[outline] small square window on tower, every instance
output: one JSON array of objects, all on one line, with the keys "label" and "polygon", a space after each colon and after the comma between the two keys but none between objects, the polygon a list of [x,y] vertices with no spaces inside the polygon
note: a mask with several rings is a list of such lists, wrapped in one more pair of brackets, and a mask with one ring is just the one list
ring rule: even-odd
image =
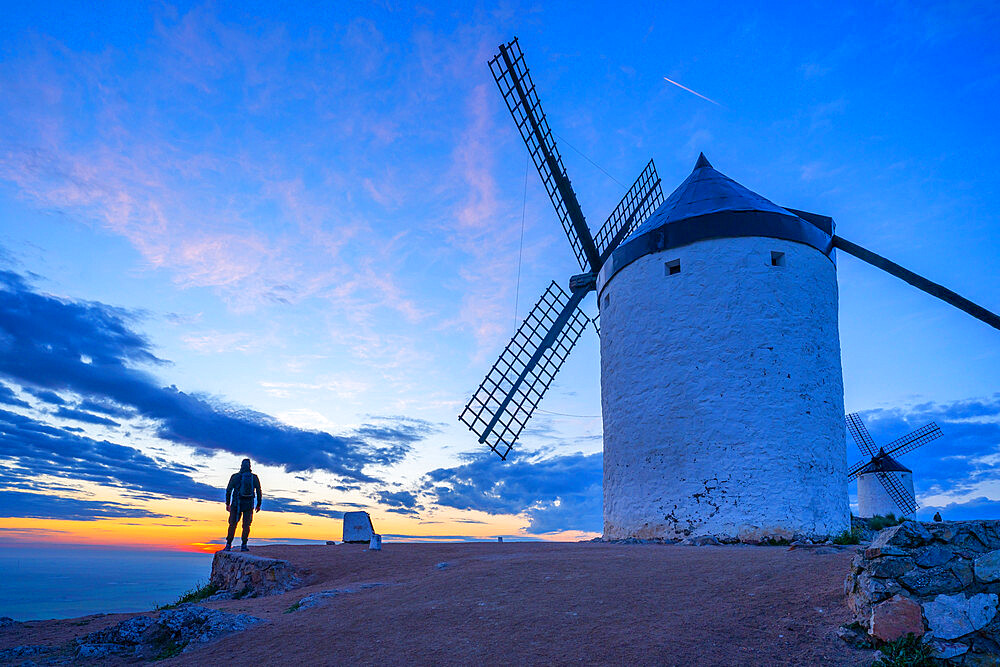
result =
[{"label": "small square window on tower", "polygon": [[785,253],[777,251],[771,251],[770,255],[771,261],[770,259],[771,266],[781,267],[785,266]]},{"label": "small square window on tower", "polygon": [[680,260],[676,259],[665,263],[665,275],[674,275],[680,273],[681,269],[680,264]]}]

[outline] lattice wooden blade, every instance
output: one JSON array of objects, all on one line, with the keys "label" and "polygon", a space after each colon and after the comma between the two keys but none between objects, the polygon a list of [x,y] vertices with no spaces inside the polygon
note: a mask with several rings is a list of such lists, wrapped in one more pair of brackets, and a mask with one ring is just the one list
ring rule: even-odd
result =
[{"label": "lattice wooden blade", "polygon": [[886,454],[898,456],[909,452],[943,435],[939,427],[933,422],[932,422],[888,444],[885,448]]},{"label": "lattice wooden blade", "polygon": [[918,507],[914,497],[909,494],[892,474],[884,472],[877,472],[876,475],[890,497],[904,513],[909,514],[915,512]]},{"label": "lattice wooden blade", "polygon": [[874,442],[868,433],[858,413],[852,413],[847,416],[847,427],[857,445],[863,454],[873,457],[877,454],[878,450]]},{"label": "lattice wooden blade", "polygon": [[459,417],[479,438],[501,457],[505,459],[589,321],[578,305],[587,292],[582,290],[569,295],[553,281],[527,316]]},{"label": "lattice wooden blade", "polygon": [[654,163],[651,159],[643,171],[598,232],[595,241],[602,266],[614,250],[636,226],[645,220],[664,200],[659,179],[656,172]]},{"label": "lattice wooden blade", "polygon": [[863,460],[859,461],[850,467],[848,471],[848,476],[849,480],[852,480],[858,472],[870,463],[870,461]]},{"label": "lattice wooden blade", "polygon": [[598,253],[574,191],[565,170],[562,159],[548,124],[516,37],[511,43],[501,45],[499,53],[489,61],[489,66],[500,91],[526,145],[580,265],[583,271],[599,271]]}]

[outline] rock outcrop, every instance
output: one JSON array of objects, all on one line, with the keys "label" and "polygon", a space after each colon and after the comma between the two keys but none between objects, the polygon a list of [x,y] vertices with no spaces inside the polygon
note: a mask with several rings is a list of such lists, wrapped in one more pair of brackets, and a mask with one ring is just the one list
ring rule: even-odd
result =
[{"label": "rock outcrop", "polygon": [[288,611],[297,611],[310,608],[324,604],[331,599],[346,594],[356,593],[360,591],[380,586],[387,585],[380,582],[362,583],[352,587],[322,591],[308,595],[300,600],[291,607]]},{"label": "rock outcrop", "polygon": [[113,626],[90,634],[75,641],[74,657],[87,660],[104,659],[114,656],[151,660],[163,659],[191,649],[227,634],[238,632],[264,622],[262,619],[243,614],[235,614],[196,605],[184,605],[175,609],[161,611],[157,617],[146,615],[132,617]]},{"label": "rock outcrop", "polygon": [[891,641],[911,633],[920,637],[934,649],[934,656],[953,664],[994,664],[1000,660],[1000,521],[922,523],[907,521],[900,525],[882,530],[870,545],[856,556],[844,585],[849,607],[869,635],[883,641]]},{"label": "rock outcrop", "polygon": [[222,597],[257,597],[282,593],[298,586],[300,582],[293,567],[288,561],[262,557],[242,552],[227,552],[221,551],[216,553],[213,562],[210,583],[222,592]]}]

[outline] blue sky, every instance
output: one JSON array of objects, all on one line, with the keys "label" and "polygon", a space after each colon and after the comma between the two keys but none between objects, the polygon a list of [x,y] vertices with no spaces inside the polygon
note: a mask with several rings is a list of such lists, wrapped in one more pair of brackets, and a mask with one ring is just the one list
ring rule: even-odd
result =
[{"label": "blue sky", "polygon": [[[392,534],[531,535],[600,530],[600,400],[596,335],[585,333],[508,466],[488,458],[455,418],[520,320],[551,279],[565,283],[576,263],[485,64],[500,43],[518,35],[588,221],[596,229],[651,157],[668,193],[687,176],[702,150],[720,171],[777,203],[833,216],[842,235],[997,311],[1000,192],[993,169],[1000,152],[993,114],[1000,86],[999,13],[990,3],[804,3],[794,7],[623,5],[612,14],[597,4],[412,5],[356,4],[306,8],[220,3],[188,5],[121,3],[8,7],[0,43],[0,257],[4,272],[6,362],[0,372],[6,437],[0,450],[0,526],[22,537],[94,531],[71,520],[109,525],[102,539],[207,540],[218,533],[211,496],[247,451],[278,502],[263,537],[335,535],[338,512],[364,506]],[[1000,478],[992,472],[1000,443],[1000,337],[989,327],[850,257],[840,257],[841,332],[847,408],[866,412],[875,440],[888,441],[935,418],[946,436],[907,457],[922,504],[1000,518]],[[717,101],[717,106],[664,81],[665,76]]]}]

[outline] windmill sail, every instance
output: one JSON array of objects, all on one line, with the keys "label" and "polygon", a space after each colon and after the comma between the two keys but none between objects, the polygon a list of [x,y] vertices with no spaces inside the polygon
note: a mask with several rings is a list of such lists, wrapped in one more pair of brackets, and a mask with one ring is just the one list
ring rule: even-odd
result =
[{"label": "windmill sail", "polygon": [[649,162],[600,230],[596,245],[566,172],[516,37],[509,43],[500,45],[498,54],[489,61],[491,72],[529,152],[584,274],[570,277],[568,293],[553,282],[535,305],[458,418],[504,460],[590,320],[579,307],[582,299],[595,288],[597,273],[610,254],[632,230],[663,202],[663,195],[653,161]]},{"label": "windmill sail", "polygon": [[890,443],[885,447],[887,455],[893,455],[898,456],[909,452],[929,442],[942,436],[941,429],[933,422],[932,422]]},{"label": "windmill sail", "polygon": [[862,453],[872,457],[876,456],[878,449],[869,434],[858,413],[852,413],[847,416],[847,427],[852,436]]},{"label": "windmill sail", "polygon": [[582,290],[569,294],[553,281],[529,313],[458,418],[479,436],[479,441],[487,444],[504,460],[589,321],[578,305],[587,292]]},{"label": "windmill sail", "polygon": [[582,270],[599,271],[599,256],[575,193],[563,165],[562,159],[554,140],[517,39],[499,47],[500,51],[489,63],[494,78],[527,147],[573,249]]},{"label": "windmill sail", "polygon": [[864,468],[869,465],[870,461],[862,460],[856,463],[849,468],[848,473],[848,480],[852,479]]},{"label": "windmill sail", "polygon": [[906,514],[911,514],[915,512],[917,508],[917,504],[915,500],[903,487],[893,475],[885,472],[875,472],[877,477],[894,503]]},{"label": "windmill sail", "polygon": [[647,218],[663,201],[663,195],[653,161],[651,159],[643,171],[598,232],[595,241],[599,255],[599,262],[601,266],[621,242],[636,226]]},{"label": "windmill sail", "polygon": [[835,247],[852,255],[899,278],[925,292],[942,300],[993,327],[1000,330],[1000,316],[944,287],[925,278],[877,254],[838,236],[833,236],[833,243]]}]

